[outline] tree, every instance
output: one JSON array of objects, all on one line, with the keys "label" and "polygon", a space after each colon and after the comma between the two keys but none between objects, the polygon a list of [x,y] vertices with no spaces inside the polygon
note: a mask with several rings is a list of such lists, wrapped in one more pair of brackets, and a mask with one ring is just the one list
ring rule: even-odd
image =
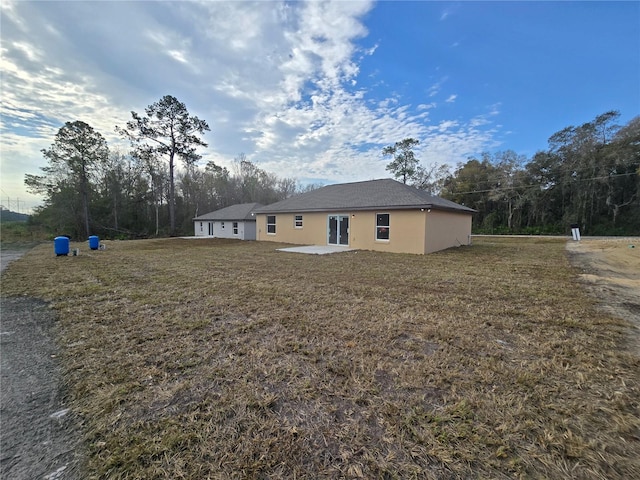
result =
[{"label": "tree", "polygon": [[149,196],[150,200],[151,198],[155,229],[155,236],[159,236],[160,226],[160,211],[164,201],[168,196],[167,192],[169,189],[167,185],[169,183],[167,166],[163,164],[157,156],[149,149],[140,149],[134,151],[133,157],[137,159],[144,166],[144,170],[148,179]]},{"label": "tree", "polygon": [[174,172],[176,157],[180,158],[187,166],[194,164],[202,157],[196,153],[196,146],[206,147],[208,146],[199,136],[210,130],[207,122],[189,114],[185,104],[179,101],[173,96],[167,95],[146,108],[144,117],[135,112],[131,112],[133,120],[128,121],[125,128],[116,128],[117,132],[130,140],[138,156],[142,158],[157,157],[168,157],[169,171],[169,210],[170,234],[175,236],[176,228],[175,209],[176,205]]},{"label": "tree", "polygon": [[[551,233],[567,232],[570,224],[579,222],[582,232],[591,235],[637,235],[640,231],[640,117],[636,117],[624,126],[615,124],[620,114],[616,111],[608,111],[579,126],[568,126],[549,137],[548,149],[539,151],[529,160],[509,150],[492,154],[484,152],[479,159],[470,158],[445,180],[440,191],[441,196],[476,209],[472,225],[476,231]],[[421,178],[426,178],[419,165],[412,181],[414,185],[421,185]]]},{"label": "tree", "polygon": [[611,141],[604,150],[604,156],[607,167],[606,190],[606,198],[605,203],[609,209],[613,226],[617,228],[619,216],[624,209],[628,209],[627,220],[628,225],[636,225],[636,232],[640,225],[640,175],[640,117],[635,117],[625,126],[616,132]]},{"label": "tree", "polygon": [[[45,176],[26,175],[25,182],[30,191],[46,194],[50,205],[59,194],[65,192],[65,198],[75,197],[79,194],[79,201],[84,230],[87,236],[91,235],[89,208],[89,195],[91,177],[101,164],[108,160],[109,152],[106,140],[87,123],[81,121],[67,122],[56,134],[54,142],[49,149],[43,149],[42,153],[49,161],[49,166],[41,168]],[[69,195],[75,191],[75,195]]]},{"label": "tree", "polygon": [[213,161],[209,161],[205,167],[205,188],[210,198],[208,211],[212,211],[221,208],[232,205],[235,201],[235,191],[229,170],[225,167],[217,165]]},{"label": "tree", "polygon": [[516,154],[513,150],[509,150],[502,152],[498,152],[493,155],[491,162],[494,168],[493,175],[491,179],[491,190],[489,193],[489,199],[503,204],[498,209],[503,216],[506,217],[507,228],[511,231],[514,227],[514,215],[523,205],[523,171],[522,166],[526,161],[526,157]]},{"label": "tree", "polygon": [[424,190],[433,195],[438,195],[442,189],[446,180],[451,174],[450,170],[448,165],[440,165],[437,163],[433,163],[426,167],[418,165],[415,173],[410,184],[419,189]]},{"label": "tree", "polygon": [[614,124],[620,114],[615,111],[610,111],[598,116],[592,121],[577,127],[570,126],[551,136],[549,140],[549,152],[557,161],[562,197],[561,197],[564,224],[579,223],[585,232],[592,231],[593,224],[600,223],[601,213],[607,211],[606,202],[609,188],[611,171],[615,169],[606,155],[612,139],[620,127]]},{"label": "tree", "polygon": [[260,168],[255,164],[248,160],[244,153],[240,153],[234,160],[233,171],[234,169],[234,180],[239,191],[240,201],[244,203],[251,202],[256,202],[267,204],[282,200],[292,195],[296,190],[296,180],[289,178],[279,178],[274,174],[266,171]]},{"label": "tree", "polygon": [[145,203],[149,188],[145,172],[145,164],[139,159],[116,150],[111,152],[108,161],[103,164],[96,182],[92,214],[93,218],[100,222],[101,233],[121,237],[125,236],[137,237],[141,231],[148,230],[148,222],[144,215],[146,210]]},{"label": "tree", "polygon": [[406,138],[401,141],[396,143],[392,146],[385,147],[382,151],[384,156],[392,155],[394,160],[386,166],[386,170],[392,172],[395,178],[402,178],[404,184],[407,184],[407,181],[413,179],[417,172],[419,162],[416,158],[412,148],[419,144],[418,140],[411,138]]},{"label": "tree", "polygon": [[442,197],[477,210],[477,214],[473,218],[473,223],[475,227],[487,226],[485,220],[495,218],[493,202],[488,198],[488,194],[495,185],[494,180],[496,168],[492,164],[488,154],[483,154],[482,162],[475,158],[469,158],[466,163],[458,165],[453,175],[445,180],[441,193]]}]

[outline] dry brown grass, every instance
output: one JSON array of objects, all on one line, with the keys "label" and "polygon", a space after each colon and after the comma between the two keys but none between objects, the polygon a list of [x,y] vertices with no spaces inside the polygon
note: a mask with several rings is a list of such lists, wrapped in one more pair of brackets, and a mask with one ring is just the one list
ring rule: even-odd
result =
[{"label": "dry brown grass", "polygon": [[3,295],[30,295],[48,299],[59,314],[57,333],[73,409],[83,417],[91,478],[137,479],[318,478],[416,479],[469,478],[640,478],[639,360],[624,347],[626,322],[598,312],[576,283],[576,273],[568,265],[562,240],[481,239],[472,246],[423,256],[358,251],[322,256],[275,252],[273,243],[173,239],[107,243],[106,251],[88,251],[84,243],[79,257],[54,257],[52,245],[40,246],[12,265],[2,278]]}]

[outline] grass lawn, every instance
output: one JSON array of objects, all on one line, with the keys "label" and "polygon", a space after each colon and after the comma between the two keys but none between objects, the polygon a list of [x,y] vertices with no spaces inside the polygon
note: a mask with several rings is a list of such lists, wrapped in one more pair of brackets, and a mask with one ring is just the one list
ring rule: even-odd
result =
[{"label": "grass lawn", "polygon": [[640,360],[628,350],[625,341],[626,322],[601,314],[576,282],[577,275],[567,262],[563,240],[496,238],[474,240],[474,245],[423,256],[357,251],[322,256],[275,252],[276,243],[177,239],[107,242],[105,251],[89,251],[86,243],[70,245],[82,249],[78,257],[54,257],[53,243],[37,247],[3,273],[2,295],[31,295],[48,300],[59,315],[56,333],[72,408],[83,418],[90,478],[137,479],[317,479],[575,478],[640,479]]}]

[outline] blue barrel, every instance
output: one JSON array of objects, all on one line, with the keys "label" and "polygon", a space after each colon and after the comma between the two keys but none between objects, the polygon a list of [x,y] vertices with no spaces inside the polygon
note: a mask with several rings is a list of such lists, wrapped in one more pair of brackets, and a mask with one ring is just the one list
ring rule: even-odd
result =
[{"label": "blue barrel", "polygon": [[89,248],[92,250],[97,250],[99,247],[99,237],[94,235],[88,237]]},{"label": "blue barrel", "polygon": [[54,249],[56,256],[61,256],[69,254],[69,237],[60,236],[59,237],[55,237],[54,242]]}]

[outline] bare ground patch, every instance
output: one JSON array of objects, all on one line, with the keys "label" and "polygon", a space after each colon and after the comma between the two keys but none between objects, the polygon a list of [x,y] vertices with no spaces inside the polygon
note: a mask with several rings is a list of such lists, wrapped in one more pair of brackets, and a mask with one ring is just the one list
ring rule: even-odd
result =
[{"label": "bare ground patch", "polygon": [[66,402],[60,368],[57,361],[58,350],[54,342],[53,328],[56,315],[43,301],[28,297],[8,298],[3,296],[0,303],[2,319],[0,337],[1,382],[2,388],[0,414],[2,427],[0,433],[0,478],[19,480],[43,479],[52,480],[67,480],[84,478],[78,473],[79,435],[75,416]]},{"label": "bare ground patch", "polygon": [[640,355],[640,237],[622,238],[611,237],[607,239],[584,239],[580,242],[567,242],[567,249],[571,263],[580,271],[579,277],[581,282],[598,302],[599,308],[630,322],[629,340],[636,354]]},{"label": "bare ground patch", "polygon": [[[19,480],[30,480],[36,478],[48,480],[72,480],[84,478],[79,470],[80,434],[76,417],[66,403],[64,385],[57,357],[59,352],[54,338],[55,312],[42,300],[29,297],[2,297],[0,299],[0,380],[1,390],[0,413],[0,478]],[[34,247],[36,243],[3,243],[0,253],[0,271],[4,271],[11,263],[17,260]]]}]

